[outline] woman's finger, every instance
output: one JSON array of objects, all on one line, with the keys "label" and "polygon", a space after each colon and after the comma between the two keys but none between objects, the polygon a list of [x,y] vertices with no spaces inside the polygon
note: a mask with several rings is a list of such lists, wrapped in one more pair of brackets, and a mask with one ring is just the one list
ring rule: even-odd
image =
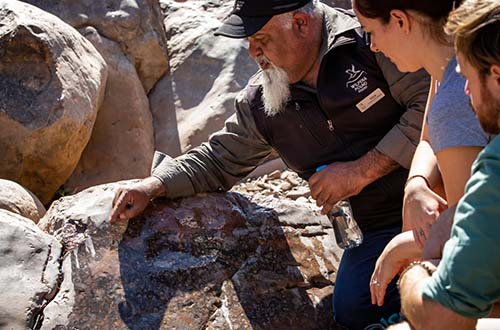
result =
[{"label": "woman's finger", "polygon": [[378,304],[377,303],[375,283],[376,285],[377,281],[377,280],[372,276],[372,277],[370,281],[369,288],[370,286],[371,303],[374,305]]},{"label": "woman's finger", "polygon": [[388,282],[384,280],[382,281],[381,281],[379,286],[377,288],[377,304],[378,306],[382,306],[384,303],[385,294],[387,289],[388,283]]}]

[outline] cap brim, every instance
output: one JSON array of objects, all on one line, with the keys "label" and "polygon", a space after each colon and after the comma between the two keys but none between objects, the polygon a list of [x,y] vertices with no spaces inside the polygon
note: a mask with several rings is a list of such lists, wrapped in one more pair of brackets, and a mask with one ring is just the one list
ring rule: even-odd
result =
[{"label": "cap brim", "polygon": [[231,38],[245,38],[250,36],[254,34],[260,30],[273,16],[265,17],[243,17],[236,14],[231,14],[215,32],[214,35],[219,36],[223,36]]}]

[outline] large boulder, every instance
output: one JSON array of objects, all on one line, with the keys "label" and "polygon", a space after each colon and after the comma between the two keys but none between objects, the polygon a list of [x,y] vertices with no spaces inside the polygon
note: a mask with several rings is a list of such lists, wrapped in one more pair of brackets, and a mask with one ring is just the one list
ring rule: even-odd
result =
[{"label": "large boulder", "polygon": [[44,215],[46,211],[43,205],[35,195],[15,182],[13,182],[8,180],[0,179],[0,209],[4,209],[20,215],[37,223],[42,216]]},{"label": "large boulder", "polygon": [[99,110],[91,138],[73,174],[65,184],[64,189],[71,192],[80,191],[91,186],[128,179],[145,177],[149,175],[154,151],[154,136],[152,119],[148,100],[134,66],[121,50],[119,44],[100,35],[94,27],[87,27],[80,32],[91,41],[103,57],[108,65],[108,76],[103,103]]},{"label": "large boulder", "polygon": [[0,329],[18,330],[33,329],[41,322],[43,308],[55,295],[59,287],[59,259],[61,255],[61,245],[51,236],[43,232],[30,220],[6,210],[0,210]]},{"label": "large boulder", "polygon": [[121,50],[128,58],[135,68],[147,94],[163,74],[168,71],[168,58],[166,48],[166,38],[162,23],[162,18],[158,0],[88,0],[84,1],[66,0],[24,0],[59,17],[75,28],[82,29],[88,26],[94,27],[103,36],[118,43]]},{"label": "large boulder", "polygon": [[43,203],[49,202],[53,195],[72,173],[90,137],[91,132],[104,92],[106,77],[106,64],[92,44],[71,27],[56,17],[28,4],[13,0],[0,0],[0,128],[0,177],[16,181],[37,195]]},{"label": "large boulder", "polygon": [[340,252],[335,246],[332,230],[325,217],[306,204],[265,195],[254,201],[237,193],[202,195],[175,201],[157,200],[140,216],[125,223],[111,225],[107,222],[115,189],[124,182],[90,188],[76,195],[65,197],[55,202],[38,225],[59,239],[67,252],[63,262],[63,280],[58,295],[45,307],[42,329],[287,329],[336,329],[331,314],[331,293]]},{"label": "large boulder", "polygon": [[156,149],[172,156],[177,156],[207,140],[209,135],[223,127],[224,122],[234,111],[234,98],[245,85],[250,76],[257,71],[257,65],[247,54],[246,41],[213,36],[213,32],[220,25],[223,18],[231,9],[233,1],[194,1],[178,2],[171,0],[160,0],[165,17],[164,23],[168,38],[170,73],[161,79],[150,94],[150,105],[154,120]]}]

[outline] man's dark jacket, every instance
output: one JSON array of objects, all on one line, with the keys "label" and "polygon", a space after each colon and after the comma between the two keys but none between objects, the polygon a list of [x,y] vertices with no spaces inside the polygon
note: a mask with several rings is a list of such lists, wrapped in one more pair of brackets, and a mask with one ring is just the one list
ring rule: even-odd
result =
[{"label": "man's dark jacket", "polygon": [[227,120],[225,128],[211,136],[208,142],[173,160],[159,157],[152,174],[164,182],[170,198],[191,195],[199,192],[227,190],[261,163],[278,154],[289,167],[307,180],[319,165],[356,160],[374,148],[401,164],[400,168],[370,184],[357,195],[350,198],[354,215],[363,231],[368,231],[401,222],[401,212],[404,184],[415,148],[418,142],[429,85],[429,77],[423,72],[407,74],[400,73],[384,55],[371,53],[366,36],[359,28],[359,23],[350,15],[320,4],[324,10],[323,41],[321,52],[321,63],[316,89],[300,83],[291,86],[291,98],[283,111],[272,117],[265,115],[262,99],[261,72],[257,73],[239,95],[236,101],[236,113]]}]

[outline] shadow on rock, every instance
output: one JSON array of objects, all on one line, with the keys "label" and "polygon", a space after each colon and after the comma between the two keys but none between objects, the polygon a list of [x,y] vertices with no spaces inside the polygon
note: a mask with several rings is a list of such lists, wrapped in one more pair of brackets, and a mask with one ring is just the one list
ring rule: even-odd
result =
[{"label": "shadow on rock", "polygon": [[39,227],[54,236],[64,246],[59,289],[41,312],[41,329],[149,329],[204,329],[208,330],[243,329],[334,329],[330,307],[323,303],[325,297],[331,295],[340,254],[334,243],[333,233],[324,216],[302,204],[291,200],[255,194],[250,198],[237,193],[219,193],[200,195],[173,201],[159,199],[154,201],[142,215],[125,223],[109,224],[108,220],[115,189],[132,181],[127,181],[93,187],[74,195],[62,198],[55,202],[39,222]]},{"label": "shadow on rock", "polygon": [[239,194],[213,194],[176,201],[159,201],[142,216],[131,221],[119,247],[120,271],[126,300],[119,305],[120,316],[130,329],[284,329],[330,329],[331,309],[317,310],[307,291],[314,286],[303,277],[291,252],[276,211],[253,203]]}]

